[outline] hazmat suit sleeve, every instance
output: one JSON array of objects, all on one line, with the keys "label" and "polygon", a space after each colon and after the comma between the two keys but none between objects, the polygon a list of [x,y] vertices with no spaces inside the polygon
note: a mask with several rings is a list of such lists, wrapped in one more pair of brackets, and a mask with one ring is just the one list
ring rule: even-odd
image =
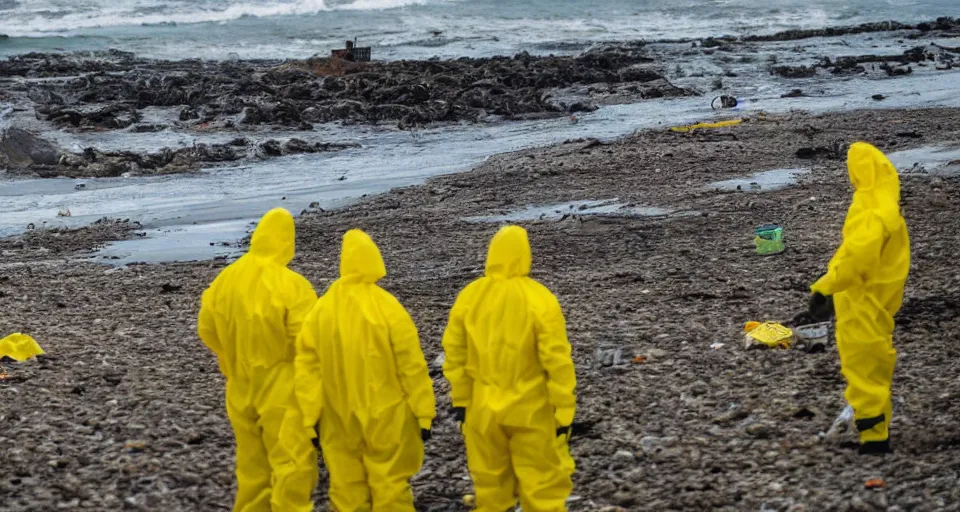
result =
[{"label": "hazmat suit sleeve", "polygon": [[217,357],[219,367],[221,372],[225,377],[230,378],[231,374],[224,348],[217,332],[213,305],[215,300],[217,285],[217,280],[202,294],[201,305],[198,321],[198,334],[202,341]]},{"label": "hazmat suit sleeve", "polygon": [[323,298],[315,303],[315,305],[303,321],[303,326],[298,335],[296,345],[294,384],[295,394],[301,409],[304,426],[312,430],[319,421],[323,406],[322,391],[322,378],[318,347],[317,324],[317,319],[319,312],[323,306]]},{"label": "hazmat suit sleeve", "polygon": [[537,348],[540,362],[547,374],[548,400],[555,409],[555,419],[558,426],[568,426],[572,424],[575,415],[576,399],[575,391],[576,385],[576,376],[571,354],[572,350],[567,337],[564,317],[559,302],[552,294],[544,290],[541,300],[545,301],[545,308],[537,314],[536,333]]},{"label": "hazmat suit sleeve", "polygon": [[408,313],[397,300],[390,296],[388,313],[390,333],[390,341],[394,354],[398,376],[408,403],[418,421],[420,428],[429,430],[436,415],[436,406],[433,385],[420,344],[416,326]]},{"label": "hazmat suit sleeve", "polygon": [[299,334],[305,318],[317,302],[317,296],[311,284],[304,278],[294,273],[294,281],[290,287],[290,292],[292,296],[289,299],[286,320],[287,335],[290,340],[295,340]]},{"label": "hazmat suit sleeve", "polygon": [[465,308],[463,304],[467,299],[468,287],[457,299],[451,311],[448,323],[442,339],[442,345],[445,355],[445,361],[443,365],[443,372],[451,386],[451,398],[453,407],[470,407],[473,393],[473,380],[467,372],[466,368],[468,353],[467,336],[465,326]]},{"label": "hazmat suit sleeve", "polygon": [[811,288],[812,292],[830,296],[863,284],[867,275],[875,270],[879,264],[881,253],[885,239],[885,232],[881,219],[874,214],[867,212],[849,221],[844,232],[844,239],[836,254],[830,262],[827,274],[820,278]]},{"label": "hazmat suit sleeve", "polygon": [[216,283],[202,293],[201,306],[198,321],[198,335],[206,346],[215,354],[219,356],[223,349],[217,334],[213,306]]}]

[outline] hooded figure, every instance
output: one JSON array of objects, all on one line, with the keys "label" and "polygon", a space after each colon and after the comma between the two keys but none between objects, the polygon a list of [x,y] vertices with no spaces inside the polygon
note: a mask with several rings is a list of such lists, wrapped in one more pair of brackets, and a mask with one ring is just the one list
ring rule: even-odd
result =
[{"label": "hooded figure", "polygon": [[417,330],[410,316],[397,299],[375,284],[387,274],[380,252],[368,234],[352,229],[343,238],[339,279],[334,282],[309,313],[299,338],[296,365],[296,389],[304,414],[304,426],[318,426],[319,442],[330,477],[329,495],[334,509],[339,512],[370,511],[414,511],[414,500],[409,481],[421,468],[424,455],[424,441],[428,439],[435,412],[433,385],[420,345]]},{"label": "hooded figure", "polygon": [[305,316],[316,302],[316,295],[308,280],[286,267],[295,255],[295,230],[293,217],[285,209],[273,209],[263,217],[253,234],[249,252],[222,271],[203,295],[198,327],[200,338],[217,355],[220,368],[226,379],[226,408],[236,436],[236,471],[238,488],[233,511],[312,511],[311,494],[317,483],[316,453],[311,442],[311,431],[304,429],[294,390],[295,341]]},{"label": "hooded figure", "polygon": [[501,512],[515,507],[518,495],[523,511],[538,512],[563,511],[572,489],[573,462],[567,445],[576,405],[576,377],[563,315],[558,300],[547,288],[528,277],[531,267],[531,253],[526,231],[515,225],[500,230],[492,240],[487,259],[485,276],[468,285],[460,294],[453,306],[443,340],[446,359],[443,370],[451,385],[452,404],[462,425],[466,445],[468,466],[475,488],[477,510],[483,512]]},{"label": "hooded figure", "polygon": [[827,303],[832,296],[837,320],[836,334],[842,372],[847,382],[846,399],[854,410],[854,417],[860,439],[862,453],[889,452],[889,429],[892,413],[891,386],[896,356],[892,341],[895,315],[901,306],[910,264],[910,247],[907,228],[899,207],[900,189],[897,171],[887,158],[873,146],[860,142],[852,145],[848,154],[849,175],[855,190],[843,227],[843,242],[830,262],[828,272],[811,286],[813,296],[811,304]]}]

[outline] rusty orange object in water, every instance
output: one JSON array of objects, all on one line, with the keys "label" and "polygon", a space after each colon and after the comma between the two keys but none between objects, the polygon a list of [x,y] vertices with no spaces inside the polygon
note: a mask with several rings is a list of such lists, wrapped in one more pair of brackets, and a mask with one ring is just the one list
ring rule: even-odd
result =
[{"label": "rusty orange object in water", "polygon": [[869,489],[884,488],[885,484],[883,480],[879,478],[871,479],[865,482],[865,487]]},{"label": "rusty orange object in water", "polygon": [[633,361],[634,364],[642,364],[646,362],[647,358],[643,355],[639,355],[634,358]]}]

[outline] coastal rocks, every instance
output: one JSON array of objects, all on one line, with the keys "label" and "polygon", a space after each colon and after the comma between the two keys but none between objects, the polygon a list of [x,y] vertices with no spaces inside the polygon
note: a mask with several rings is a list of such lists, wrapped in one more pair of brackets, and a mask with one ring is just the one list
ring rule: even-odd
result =
[{"label": "coastal rocks", "polygon": [[818,37],[830,37],[856,34],[905,30],[914,30],[928,36],[930,31],[936,31],[954,33],[960,31],[960,18],[941,17],[932,23],[921,23],[914,25],[893,21],[873,22],[853,26],[833,27],[828,27],[817,29],[804,29],[790,30],[768,35],[755,35],[742,38],[743,42],[776,42],[800,40]]},{"label": "coastal rocks", "polygon": [[[0,75],[55,76],[60,69],[64,80],[29,81],[23,84],[39,115],[61,127],[76,129],[122,129],[140,121],[139,110],[149,107],[177,107],[182,124],[226,127],[232,124],[297,128],[307,123],[397,123],[404,128],[435,122],[479,121],[490,115],[516,120],[535,114],[563,115],[568,109],[542,99],[552,89],[599,84],[605,86],[633,84],[637,99],[694,95],[695,91],[671,85],[655,67],[642,42],[597,47],[577,56],[532,56],[524,52],[515,56],[471,59],[356,63],[334,69],[329,60],[317,58],[283,63],[260,61],[214,62],[190,61],[169,62],[135,58],[126,54],[97,54],[89,58],[72,55],[29,54],[0,62]],[[568,103],[589,106],[593,100],[589,94]]]},{"label": "coastal rocks", "polygon": [[311,142],[295,138],[282,142],[272,138],[255,145],[246,139],[238,138],[226,144],[208,144],[200,143],[189,147],[175,149],[165,148],[157,152],[144,154],[125,151],[103,151],[88,147],[79,154],[66,152],[49,142],[21,129],[12,128],[6,132],[0,142],[0,168],[6,168],[12,173],[18,175],[34,175],[45,178],[52,177],[116,177],[120,176],[173,174],[197,171],[204,167],[253,158],[261,159],[296,154],[335,151],[355,147],[355,144],[341,143]]},{"label": "coastal rocks", "polygon": [[933,44],[928,46],[918,46],[905,51],[899,55],[874,55],[844,56],[835,58],[823,57],[816,63],[811,65],[789,66],[774,66],[770,68],[771,73],[786,78],[809,78],[815,76],[820,69],[836,75],[855,75],[867,73],[884,73],[888,76],[900,76],[913,73],[911,64],[922,65],[933,63],[936,70],[950,70],[960,58],[960,48],[951,48]]},{"label": "coastal rocks", "polygon": [[26,169],[35,164],[44,165],[52,165],[56,163],[59,157],[59,151],[55,145],[25,130],[14,127],[0,133],[0,168]]},{"label": "coastal rocks", "polygon": [[128,127],[140,121],[141,117],[137,110],[127,105],[115,104],[103,108],[85,112],[83,110],[65,107],[49,108],[39,108],[37,112],[46,114],[46,118],[60,128],[69,127],[81,129],[120,129]]}]

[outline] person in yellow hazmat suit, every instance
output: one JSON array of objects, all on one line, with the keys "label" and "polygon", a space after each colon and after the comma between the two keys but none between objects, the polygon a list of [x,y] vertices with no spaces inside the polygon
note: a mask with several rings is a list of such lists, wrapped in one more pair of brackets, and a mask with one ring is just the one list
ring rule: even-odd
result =
[{"label": "person in yellow hazmat suit", "polygon": [[311,496],[318,479],[316,452],[311,441],[312,432],[304,428],[294,389],[294,366],[296,339],[304,319],[317,300],[313,287],[307,280],[287,267],[295,252],[295,228],[293,216],[285,209],[274,209],[265,214],[253,234],[248,252],[222,271],[203,295],[198,327],[200,339],[217,355],[220,368],[226,379],[226,409],[235,433],[237,490],[234,512],[305,512],[313,510]]},{"label": "person in yellow hazmat suit", "polygon": [[518,495],[524,512],[549,512],[565,510],[565,502],[571,493],[574,465],[568,446],[576,403],[576,376],[562,310],[556,297],[545,287],[529,277],[532,257],[526,230],[517,226],[508,226],[498,231],[490,244],[484,276],[470,284],[460,293],[452,309],[442,343],[446,357],[443,371],[451,386],[451,396],[455,414],[461,422],[466,446],[468,467],[474,484],[477,510],[484,512],[502,512],[515,506]]},{"label": "person in yellow hazmat suit", "polygon": [[367,234],[359,230],[350,230],[343,238],[339,279],[334,282],[309,313],[299,337],[296,364],[296,390],[304,415],[304,427],[316,427],[324,460],[330,475],[329,495],[334,510],[339,512],[374,511],[414,511],[414,499],[409,480],[420,471],[424,456],[424,442],[429,440],[436,407],[433,386],[413,320],[397,299],[376,284],[387,274],[379,249]]},{"label": "person in yellow hazmat suit", "polygon": [[836,335],[842,372],[847,382],[845,397],[854,410],[855,424],[859,432],[861,453],[885,453],[890,451],[889,428],[892,415],[891,387],[896,355],[893,345],[894,317],[901,306],[910,265],[910,246],[907,227],[900,210],[900,186],[896,169],[879,150],[868,144],[860,142],[852,145],[848,154],[848,170],[855,192],[844,223],[842,244],[829,263],[827,273],[811,286],[810,314],[818,320],[828,319],[834,309],[837,318]]}]

